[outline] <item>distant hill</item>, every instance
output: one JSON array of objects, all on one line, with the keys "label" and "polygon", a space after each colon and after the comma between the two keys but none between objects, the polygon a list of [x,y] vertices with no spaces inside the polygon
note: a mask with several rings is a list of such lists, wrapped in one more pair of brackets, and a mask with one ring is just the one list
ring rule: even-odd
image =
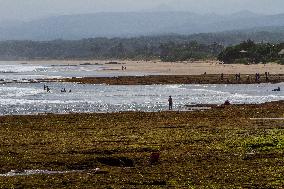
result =
[{"label": "distant hill", "polygon": [[212,33],[206,33],[187,35],[162,35],[146,36],[126,38],[89,38],[78,40],[63,40],[41,41],[19,40],[21,41],[0,41],[0,60],[19,60],[42,59],[133,59],[131,60],[141,59],[145,60],[161,58],[168,61],[188,59],[190,57],[196,59],[215,57],[226,47],[251,39],[257,43],[284,43],[284,27],[266,27],[264,28],[256,28],[245,30],[240,30]]},{"label": "distant hill", "polygon": [[[78,15],[69,15],[53,17],[22,23],[17,22],[16,24],[0,24],[0,40],[40,40],[42,41],[60,39],[69,40],[76,40],[86,38],[106,37],[110,38],[115,37],[135,37],[140,36],[163,35],[174,34],[183,35],[187,35],[199,33],[204,33],[221,32],[231,30],[236,30],[241,31],[248,30],[252,32],[251,28],[270,28],[284,26],[284,14],[272,15],[260,15],[245,11],[228,15],[221,15],[213,14],[201,15],[188,12],[175,12],[164,11],[160,12],[139,12],[117,13],[102,13]],[[277,32],[273,30],[263,30],[266,32]],[[255,31],[259,32],[260,30]]]}]

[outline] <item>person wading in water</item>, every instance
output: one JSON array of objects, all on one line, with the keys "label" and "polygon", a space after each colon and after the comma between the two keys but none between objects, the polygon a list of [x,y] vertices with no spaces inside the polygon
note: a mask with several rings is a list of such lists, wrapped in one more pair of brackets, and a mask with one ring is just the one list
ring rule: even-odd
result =
[{"label": "person wading in water", "polygon": [[173,104],[172,97],[170,95],[168,100],[169,104],[169,110],[172,110]]}]

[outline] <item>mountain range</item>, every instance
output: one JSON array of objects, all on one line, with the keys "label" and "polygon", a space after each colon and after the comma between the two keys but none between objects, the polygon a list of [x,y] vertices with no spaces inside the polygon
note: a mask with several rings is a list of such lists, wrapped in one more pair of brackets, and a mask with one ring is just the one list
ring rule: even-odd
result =
[{"label": "mountain range", "polygon": [[[0,40],[28,40],[43,41],[59,39],[70,40],[76,40],[86,38],[106,37],[110,38],[115,37],[128,37],[164,35],[173,34],[186,35],[202,33],[212,33],[228,31],[236,31],[257,32],[261,31],[274,32],[284,32],[284,14],[270,15],[260,15],[247,11],[243,11],[236,13],[227,15],[209,14],[204,15],[188,12],[161,11],[159,12],[120,12],[100,13],[76,15],[69,15],[57,16],[26,22],[4,23],[0,23]],[[283,29],[278,31],[279,27]]]}]

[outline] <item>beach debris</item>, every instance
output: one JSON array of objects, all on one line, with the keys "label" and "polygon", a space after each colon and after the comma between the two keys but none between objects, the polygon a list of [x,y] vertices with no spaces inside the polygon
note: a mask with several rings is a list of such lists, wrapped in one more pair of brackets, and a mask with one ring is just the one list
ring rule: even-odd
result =
[{"label": "beach debris", "polygon": [[59,171],[41,170],[38,169],[34,170],[12,170],[7,173],[3,174],[0,174],[0,177],[7,177],[22,176],[39,175],[46,175],[59,174],[63,174],[81,172],[86,172],[84,171],[95,173],[101,173],[101,172],[100,168],[94,168],[96,169],[86,170],[77,170],[63,171]]},{"label": "beach debris", "polygon": [[79,65],[93,65],[91,63],[87,62],[86,63],[82,63]]},{"label": "beach debris", "polygon": [[111,61],[104,64],[123,64],[115,61]]},{"label": "beach debris", "polygon": [[150,162],[151,164],[155,164],[158,163],[160,157],[160,153],[159,152],[155,152],[151,154],[150,157]]}]

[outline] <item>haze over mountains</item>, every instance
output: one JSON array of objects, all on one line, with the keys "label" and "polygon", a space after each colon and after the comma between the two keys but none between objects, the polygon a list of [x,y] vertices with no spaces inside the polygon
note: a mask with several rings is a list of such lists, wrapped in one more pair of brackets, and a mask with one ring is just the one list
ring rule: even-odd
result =
[{"label": "haze over mountains", "polygon": [[44,19],[40,19],[28,22],[14,22],[0,23],[0,40],[38,40],[42,41],[59,39],[72,40],[76,40],[84,38],[109,37],[131,37],[155,35],[177,34],[186,35],[201,33],[205,33],[231,31],[257,32],[262,31],[283,33],[284,19],[284,14],[266,15],[257,14],[247,11],[243,11],[232,14],[223,15],[213,14],[198,14],[189,12],[171,11],[166,10],[153,12],[149,11],[141,12],[117,12],[101,13],[74,15],[69,15],[50,17]]}]

